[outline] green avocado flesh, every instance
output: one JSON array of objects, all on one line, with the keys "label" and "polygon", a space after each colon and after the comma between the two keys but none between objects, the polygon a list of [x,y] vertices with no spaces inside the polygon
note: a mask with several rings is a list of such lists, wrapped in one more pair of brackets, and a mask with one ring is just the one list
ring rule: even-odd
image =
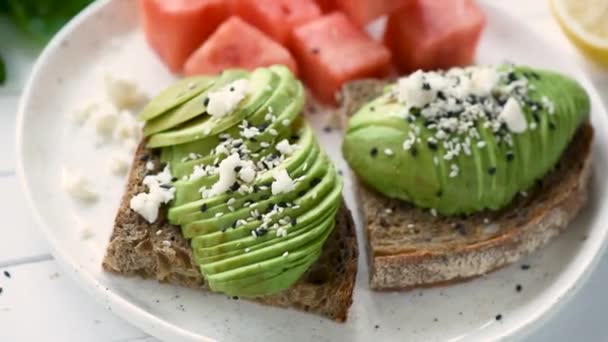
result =
[{"label": "green avocado flesh", "polygon": [[[507,206],[518,193],[526,190],[553,168],[578,128],[589,117],[590,103],[585,90],[573,80],[557,73],[524,67],[500,66],[495,69],[500,77],[492,91],[485,96],[473,96],[457,99],[464,107],[443,105],[441,115],[431,111],[438,102],[426,104],[421,108],[400,100],[397,94],[399,84],[393,86],[391,90],[365,105],[350,119],[343,145],[345,159],[360,178],[371,187],[389,197],[408,201],[419,207],[434,210],[443,215],[468,214],[488,209],[497,210]],[[525,131],[508,126],[505,116],[493,116],[504,108],[509,97],[516,99],[525,118]],[[494,103],[499,107],[488,107],[473,119],[466,118],[466,107],[473,113],[483,102]],[[458,123],[438,133],[441,127],[449,126],[450,117]],[[429,91],[433,91],[433,77],[429,83],[421,83]],[[456,155],[451,152],[458,143],[460,150]],[[434,101],[447,98],[443,91]],[[463,122],[470,125],[467,129],[459,130]],[[491,123],[492,119],[498,123],[495,128]],[[467,152],[462,144],[467,144]],[[491,108],[497,108],[494,114]]]},{"label": "green avocado flesh", "polygon": [[[183,236],[190,240],[195,260],[212,290],[234,296],[254,297],[272,294],[286,289],[299,279],[318,258],[326,240],[334,228],[336,215],[341,203],[342,182],[334,166],[319,145],[313,131],[299,115],[305,103],[305,89],[286,67],[276,65],[248,72],[236,69],[213,75],[188,78],[175,83],[147,105],[138,118],[146,122],[144,130],[150,148],[160,148],[161,160],[170,166],[175,194],[166,215],[170,223],[181,226]],[[207,113],[211,94],[224,91],[237,80],[248,80],[246,95],[224,116],[213,116]],[[243,176],[244,169],[256,172],[254,177]],[[277,176],[281,172],[286,172],[289,180]]]}]

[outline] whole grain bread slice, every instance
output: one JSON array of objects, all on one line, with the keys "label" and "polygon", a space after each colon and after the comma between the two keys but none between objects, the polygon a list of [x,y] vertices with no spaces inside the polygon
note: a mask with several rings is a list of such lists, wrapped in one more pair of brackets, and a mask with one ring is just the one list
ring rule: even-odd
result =
[{"label": "whole grain bread slice", "polygon": [[[363,184],[358,185],[359,203],[364,217],[366,241],[368,251],[371,288],[376,290],[405,289],[443,284],[476,277],[497,269],[514,262],[546,244],[569,224],[586,202],[591,168],[591,146],[593,138],[593,128],[587,123],[580,128],[555,168],[526,193],[522,193],[506,209],[496,212],[488,211],[465,217],[436,217],[403,201],[386,197]],[[345,128],[347,119],[370,98],[377,97],[384,88],[385,82],[371,80],[352,82],[345,86],[342,93],[342,120]]]},{"label": "whole grain bread slice", "polygon": [[[150,161],[155,165],[154,173],[162,170],[157,156],[145,147],[143,140],[137,149],[128,178],[126,187],[103,262],[103,269],[123,275],[143,277],[182,286],[204,290],[210,290],[195,263],[189,243],[182,235],[179,227],[169,224],[165,218],[166,212],[162,210],[158,220],[151,224],[129,208],[130,199],[135,195],[145,190],[142,181],[147,173],[146,163]],[[316,263],[290,288],[278,294],[251,299],[256,302],[268,305],[283,307],[290,307],[322,315],[339,322],[345,321],[352,302],[353,289],[356,277],[358,252],[355,230],[350,211],[343,204],[336,217],[336,226],[324,246],[322,254]]]}]

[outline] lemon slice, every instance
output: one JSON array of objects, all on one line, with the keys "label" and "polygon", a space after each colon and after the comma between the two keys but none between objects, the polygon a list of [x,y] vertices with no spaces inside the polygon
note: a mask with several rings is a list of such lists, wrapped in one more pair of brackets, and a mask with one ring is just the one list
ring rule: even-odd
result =
[{"label": "lemon slice", "polygon": [[553,13],[569,39],[591,58],[601,64],[608,65],[608,0],[551,0]]}]

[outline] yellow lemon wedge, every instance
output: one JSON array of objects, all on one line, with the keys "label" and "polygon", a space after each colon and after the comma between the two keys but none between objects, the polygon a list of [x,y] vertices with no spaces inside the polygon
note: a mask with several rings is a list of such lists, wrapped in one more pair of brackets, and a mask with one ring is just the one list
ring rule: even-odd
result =
[{"label": "yellow lemon wedge", "polygon": [[569,39],[575,44],[587,55],[595,61],[604,65],[608,66],[608,0],[551,0],[551,6],[554,15]]}]

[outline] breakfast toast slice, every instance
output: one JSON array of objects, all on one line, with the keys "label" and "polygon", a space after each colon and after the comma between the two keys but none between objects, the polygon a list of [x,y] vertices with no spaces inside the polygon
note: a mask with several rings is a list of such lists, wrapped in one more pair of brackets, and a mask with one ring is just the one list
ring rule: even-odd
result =
[{"label": "breakfast toast slice", "polygon": [[[136,276],[182,286],[204,290],[210,290],[193,258],[192,250],[188,241],[183,236],[179,227],[168,223],[165,217],[166,212],[162,210],[157,221],[150,223],[129,208],[129,202],[133,196],[145,190],[142,180],[148,172],[159,172],[161,168],[158,156],[144,146],[146,141],[142,141],[136,152],[127,183],[103,263],[104,269],[121,275]],[[340,322],[345,321],[352,302],[352,296],[356,276],[358,251],[354,226],[350,211],[343,204],[336,217],[336,226],[324,246],[322,254],[313,266],[290,288],[277,294],[252,299],[261,304],[283,307],[291,307],[321,315]],[[155,165],[156,170],[149,171],[145,166],[149,161]]]},{"label": "breakfast toast slice", "polygon": [[[588,194],[588,183],[591,171],[590,159],[593,130],[590,124],[586,123],[581,126],[555,168],[526,193],[521,194],[507,207],[499,211],[486,211],[467,216],[437,217],[406,202],[386,197],[362,183],[358,185],[359,203],[364,219],[370,270],[370,287],[376,290],[405,289],[450,283],[479,276],[514,262],[523,256],[543,246],[565,228],[585,204]],[[343,122],[366,102],[382,93],[386,83],[374,80],[364,80],[351,83],[344,87],[341,96],[342,106],[338,114]]]}]

